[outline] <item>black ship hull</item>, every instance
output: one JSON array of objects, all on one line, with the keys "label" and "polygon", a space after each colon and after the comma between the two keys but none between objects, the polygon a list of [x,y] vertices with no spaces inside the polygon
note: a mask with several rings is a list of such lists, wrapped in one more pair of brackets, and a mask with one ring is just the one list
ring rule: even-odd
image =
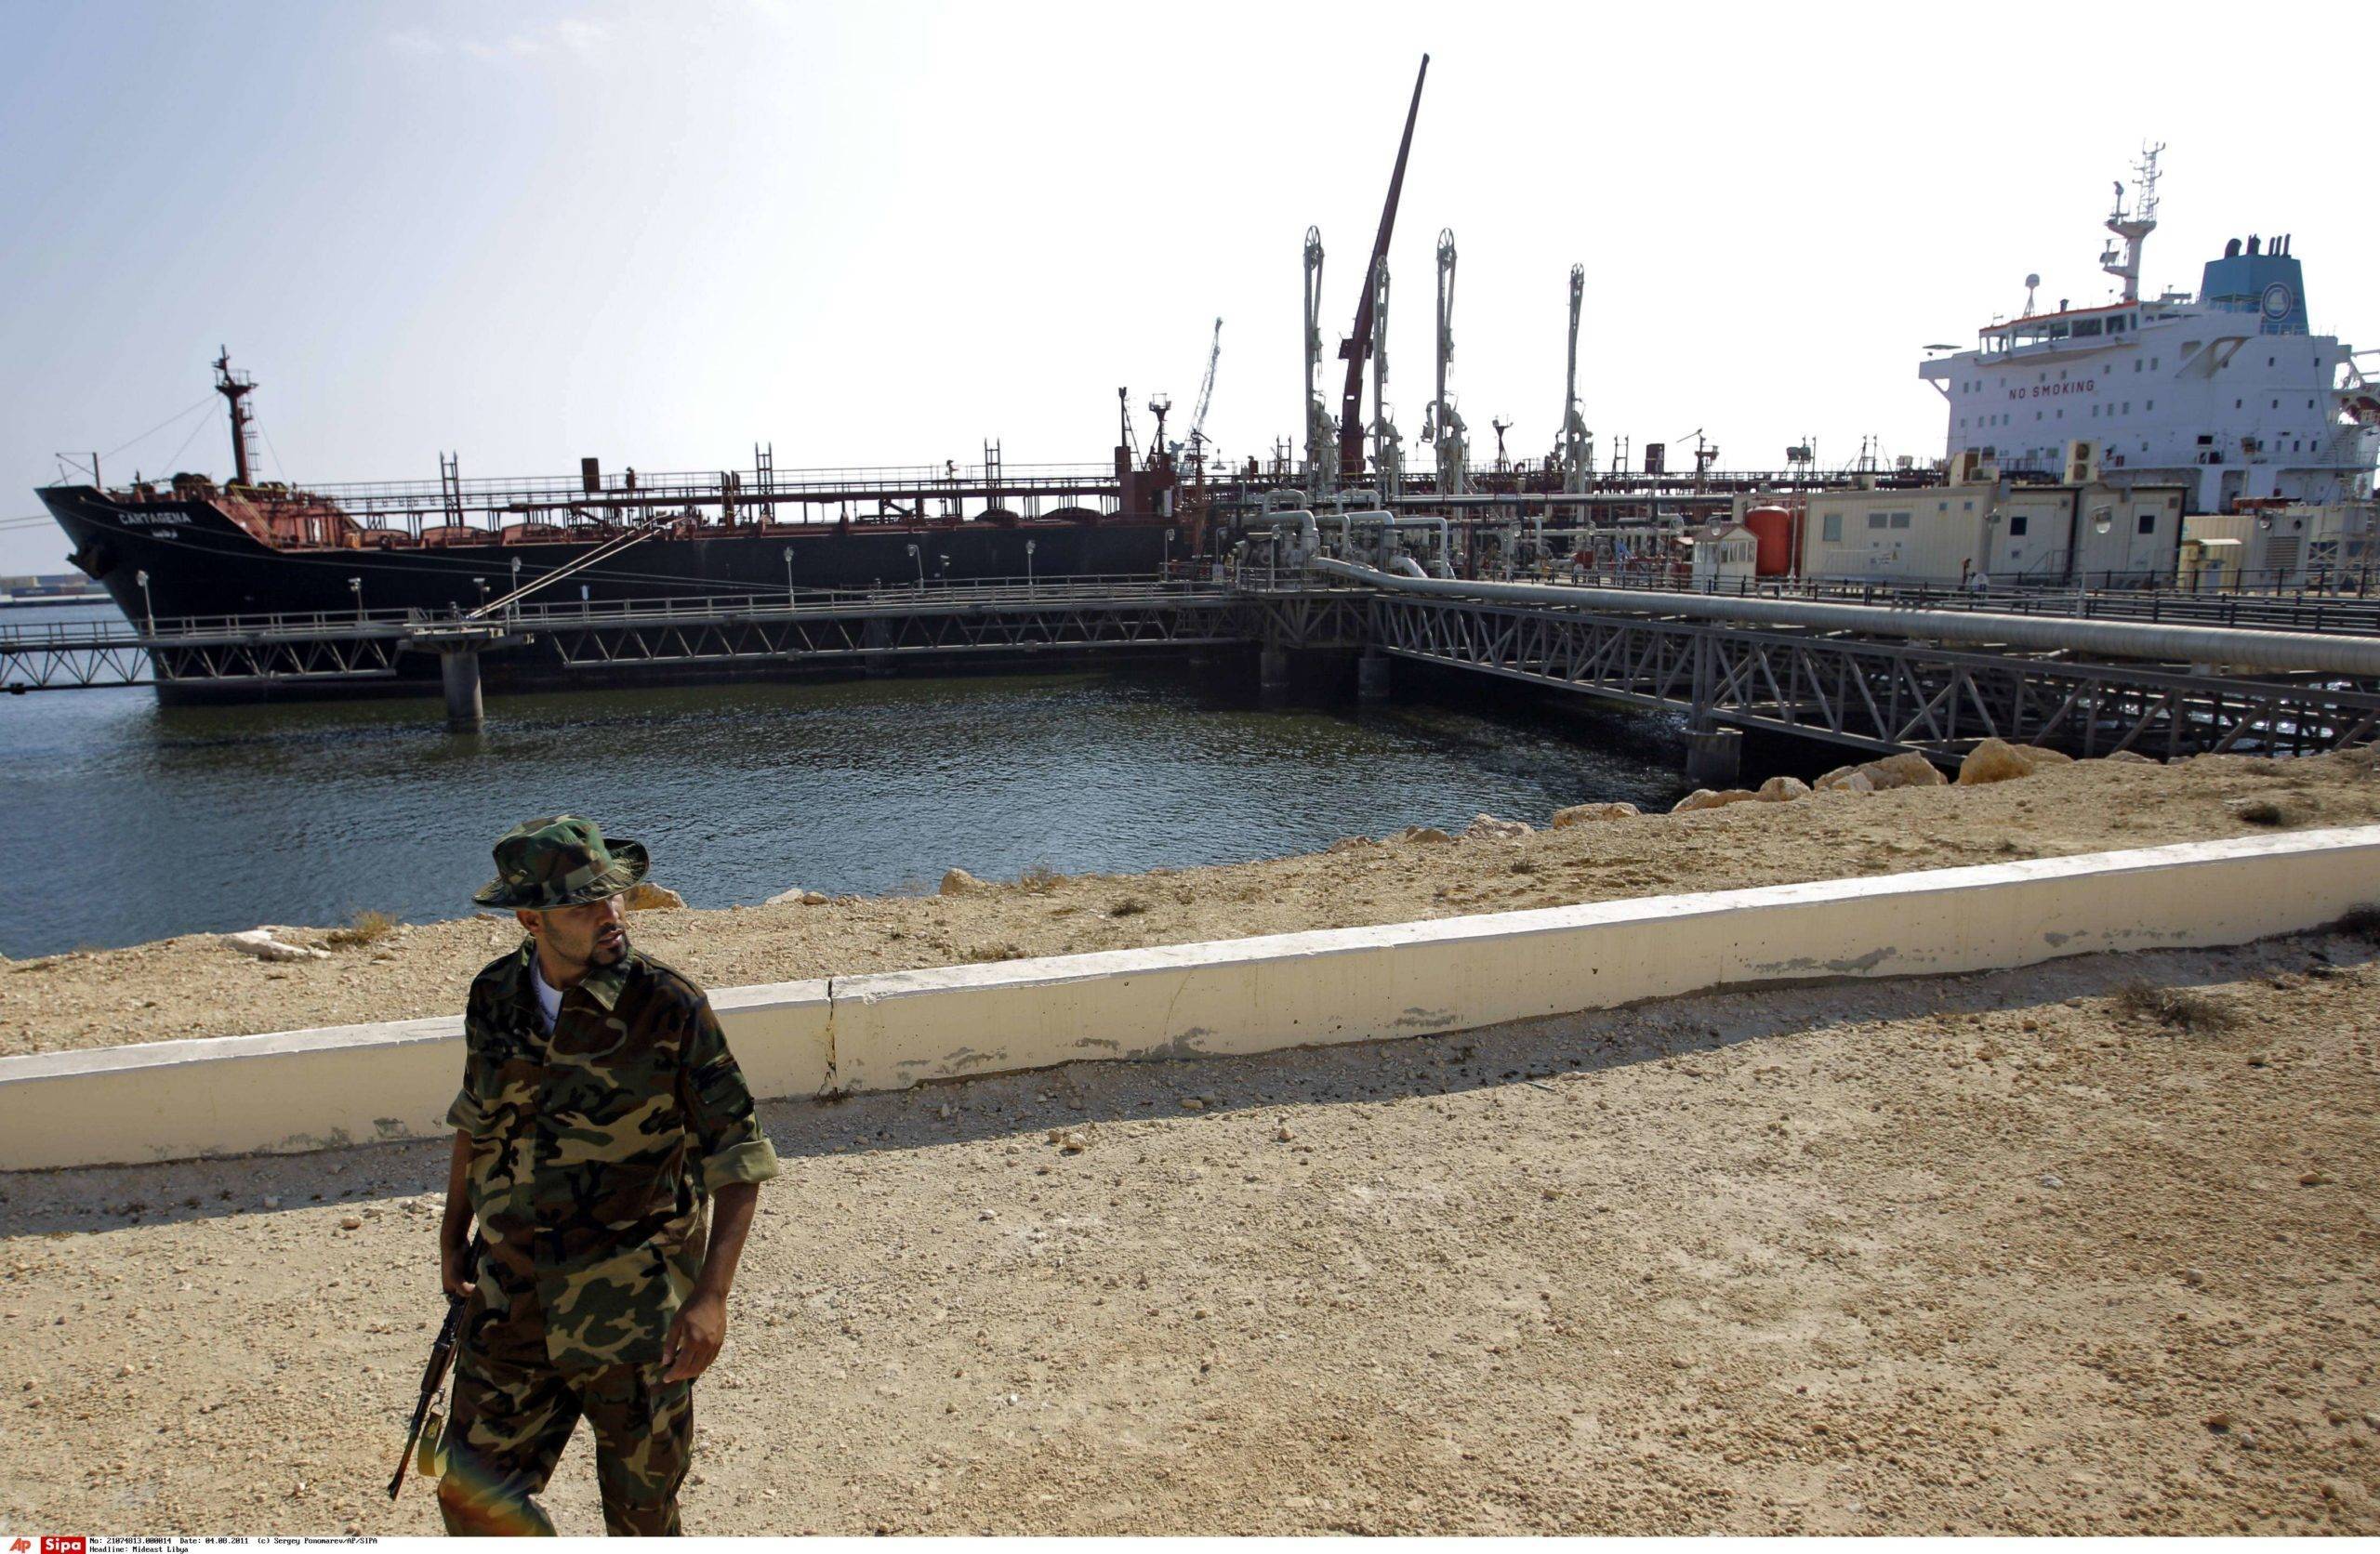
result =
[{"label": "black ship hull", "polygon": [[[440,615],[471,610],[587,557],[602,541],[590,539],[388,548],[282,548],[267,546],[205,500],[118,503],[92,486],[58,486],[37,492],[72,543],[74,564],[100,584],[130,620],[414,609]],[[1155,574],[1183,557],[1171,519],[1146,515],[1095,520],[947,523],[855,522],[670,533],[642,540],[529,597],[541,602],[623,600],[859,589],[977,580]]]}]

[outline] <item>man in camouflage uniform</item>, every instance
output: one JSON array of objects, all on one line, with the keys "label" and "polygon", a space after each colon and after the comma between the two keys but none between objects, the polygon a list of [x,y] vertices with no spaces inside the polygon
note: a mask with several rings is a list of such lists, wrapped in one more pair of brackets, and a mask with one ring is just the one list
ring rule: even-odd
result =
[{"label": "man in camouflage uniform", "polygon": [[[498,878],[474,896],[482,905],[514,908],[529,940],[480,972],[469,994],[464,1083],[447,1119],[456,1127],[442,1240],[442,1276],[449,1293],[468,1297],[439,1500],[450,1534],[554,1533],[536,1500],[582,1414],[594,1432],[605,1524],[612,1534],[679,1533],[678,1495],[692,1445],[692,1383],[721,1349],[729,1290],[763,1181],[779,1168],[742,1075],[701,989],[628,944],[620,898],[649,868],[645,849],[566,815],[528,822],[495,844]],[[474,1268],[466,1266],[473,1217],[484,1247]],[[703,1223],[706,1198],[716,1204],[707,1244]]]}]

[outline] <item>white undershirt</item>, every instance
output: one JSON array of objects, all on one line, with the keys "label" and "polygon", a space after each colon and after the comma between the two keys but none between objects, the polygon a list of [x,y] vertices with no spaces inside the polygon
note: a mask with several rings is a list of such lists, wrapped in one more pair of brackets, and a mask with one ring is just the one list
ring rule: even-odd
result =
[{"label": "white undershirt", "polygon": [[549,984],[544,977],[536,956],[533,951],[532,959],[533,985],[537,1003],[541,1025],[546,1034],[550,1034],[555,1026],[562,994]]}]

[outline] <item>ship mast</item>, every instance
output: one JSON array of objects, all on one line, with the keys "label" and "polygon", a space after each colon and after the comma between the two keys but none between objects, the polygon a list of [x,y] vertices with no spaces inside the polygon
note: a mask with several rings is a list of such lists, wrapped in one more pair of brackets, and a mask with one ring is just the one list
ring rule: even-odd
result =
[{"label": "ship mast", "polygon": [[2102,270],[2122,281],[2122,302],[2137,302],[2145,238],[2157,228],[2159,157],[2165,146],[2161,143],[2144,147],[2141,159],[2135,165],[2135,203],[2129,216],[2124,209],[2124,185],[2120,181],[2115,184],[2115,206],[2106,223],[2107,229],[2123,243],[2120,256],[2116,244],[2110,242],[2101,257]]},{"label": "ship mast", "polygon": [[215,389],[225,397],[229,404],[236,484],[245,487],[251,484],[249,435],[253,415],[245,403],[245,397],[257,387],[252,377],[245,373],[235,374],[229,368],[228,347],[223,347],[214,365],[216,370]]}]

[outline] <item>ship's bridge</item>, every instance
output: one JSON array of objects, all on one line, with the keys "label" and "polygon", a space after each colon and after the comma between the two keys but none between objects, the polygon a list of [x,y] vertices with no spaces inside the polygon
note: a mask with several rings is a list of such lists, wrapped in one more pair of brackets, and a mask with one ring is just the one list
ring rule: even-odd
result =
[{"label": "ship's bridge", "polygon": [[2123,340],[2140,328],[2145,309],[2154,318],[2162,305],[2125,302],[2090,308],[2069,309],[2044,314],[2032,314],[1986,327],[1978,333],[1980,355],[1991,359],[2085,340],[2095,347]]}]

